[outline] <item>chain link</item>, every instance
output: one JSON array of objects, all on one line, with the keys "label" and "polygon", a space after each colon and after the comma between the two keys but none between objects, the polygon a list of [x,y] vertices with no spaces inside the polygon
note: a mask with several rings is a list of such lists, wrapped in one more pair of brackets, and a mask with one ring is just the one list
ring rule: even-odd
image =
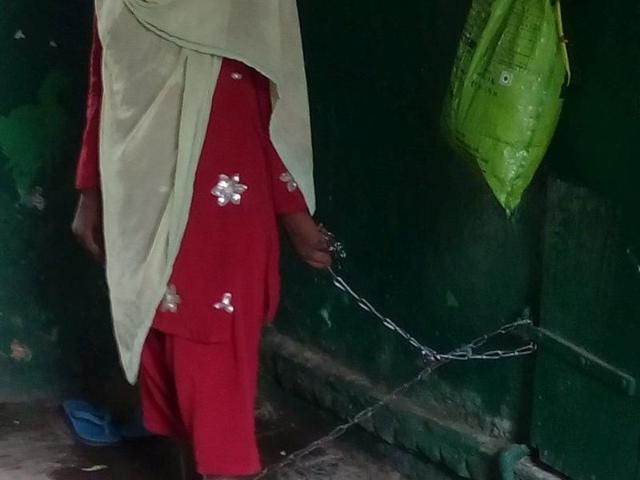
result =
[{"label": "chain link", "polygon": [[389,318],[384,316],[367,300],[359,295],[330,267],[329,272],[333,278],[333,282],[336,287],[349,295],[355,300],[357,305],[364,310],[372,314],[380,320],[385,327],[398,334],[404,338],[409,344],[420,351],[424,358],[431,360],[437,360],[437,351],[423,345],[407,332]]},{"label": "chain link", "polygon": [[431,362],[443,360],[457,361],[480,360],[493,360],[523,356],[531,354],[536,351],[537,347],[533,342],[521,347],[511,350],[494,350],[482,353],[473,353],[479,348],[495,337],[505,335],[521,327],[532,325],[529,315],[528,309],[523,313],[522,317],[514,322],[504,325],[493,333],[483,335],[470,344],[446,354],[441,354],[432,348],[422,344],[414,337],[388,317],[383,315],[365,298],[356,293],[344,279],[329,267],[329,272],[336,287],[353,298],[359,307],[378,318],[384,326],[405,339],[411,346],[420,351],[425,361]]},{"label": "chain link", "polygon": [[[349,421],[335,428],[325,436],[313,442],[306,447],[292,453],[280,462],[265,469],[253,479],[259,480],[288,466],[341,437],[352,427],[359,424],[373,416],[379,409],[398,399],[410,389],[428,377],[432,372],[446,364],[453,361],[486,360],[495,360],[519,357],[533,354],[537,349],[537,345],[533,342],[511,350],[492,350],[480,353],[475,353],[477,349],[485,345],[492,339],[510,334],[520,328],[530,326],[534,323],[530,320],[529,309],[525,310],[520,319],[504,325],[492,332],[482,335],[463,346],[448,353],[442,354],[433,349],[422,344],[414,337],[389,318],[380,313],[367,299],[357,294],[343,278],[336,273],[334,269],[330,268],[328,270],[336,287],[351,296],[360,308],[378,318],[385,327],[402,337],[413,347],[419,351],[428,365],[415,377],[394,390],[372,405],[357,414]],[[330,233],[325,231],[331,250],[337,258],[346,258],[343,245]]]}]

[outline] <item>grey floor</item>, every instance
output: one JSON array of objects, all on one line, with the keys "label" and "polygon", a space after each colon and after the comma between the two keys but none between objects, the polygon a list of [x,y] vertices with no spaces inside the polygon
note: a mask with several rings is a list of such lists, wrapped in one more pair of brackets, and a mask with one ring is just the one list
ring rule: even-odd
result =
[{"label": "grey floor", "polygon": [[[151,439],[105,448],[87,447],[76,442],[58,406],[52,403],[29,403],[25,404],[0,404],[0,480],[171,480],[180,478],[178,457],[174,446],[162,439]],[[334,442],[290,467],[267,477],[272,480],[321,479],[352,480],[404,480],[409,478],[390,466],[392,462],[375,448],[377,441],[364,432],[355,432],[346,438]],[[288,453],[302,447],[331,430],[338,422],[329,415],[319,411],[304,402],[292,399],[288,394],[272,392],[260,401],[258,411],[259,437],[264,461],[267,465],[276,463]]]}]

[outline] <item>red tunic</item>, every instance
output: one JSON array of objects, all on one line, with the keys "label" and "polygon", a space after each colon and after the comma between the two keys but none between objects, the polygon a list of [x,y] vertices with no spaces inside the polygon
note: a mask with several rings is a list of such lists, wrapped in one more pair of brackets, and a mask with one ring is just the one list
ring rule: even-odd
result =
[{"label": "red tunic", "polygon": [[[170,283],[175,287],[181,301],[177,312],[158,311],[153,327],[169,333],[200,341],[217,341],[228,336],[230,330],[219,325],[229,323],[226,311],[213,307],[229,293],[234,307],[247,303],[263,306],[262,320],[273,319],[279,298],[279,246],[276,215],[308,211],[300,191],[289,188],[291,184],[280,179],[287,171],[271,143],[268,132],[270,97],[268,80],[254,70],[237,61],[224,58],[213,100],[212,116],[205,139],[194,186],[194,194],[189,219]],[[78,190],[99,187],[98,140],[102,88],[101,75],[101,46],[96,40],[92,53],[86,128],[78,165],[76,183]],[[238,205],[220,206],[212,191],[223,175],[232,176],[239,173],[240,183],[247,186]]]},{"label": "red tunic", "polygon": [[[200,473],[211,475],[245,475],[255,473],[259,468],[254,432],[253,404],[255,395],[259,337],[263,323],[273,317],[279,300],[279,247],[277,215],[308,211],[302,195],[283,174],[287,172],[269,139],[270,96],[268,79],[238,61],[224,59],[213,99],[212,114],[197,171],[189,219],[170,282],[179,298],[168,296],[159,309],[143,352],[141,378],[144,416],[147,427],[158,434],[186,437],[193,442]],[[86,129],[78,166],[76,184],[78,189],[97,188],[99,184],[98,137],[102,89],[101,74],[101,48],[96,34],[92,53]],[[231,201],[222,193],[216,197],[216,186],[221,187],[222,175],[238,177],[236,202]]]}]

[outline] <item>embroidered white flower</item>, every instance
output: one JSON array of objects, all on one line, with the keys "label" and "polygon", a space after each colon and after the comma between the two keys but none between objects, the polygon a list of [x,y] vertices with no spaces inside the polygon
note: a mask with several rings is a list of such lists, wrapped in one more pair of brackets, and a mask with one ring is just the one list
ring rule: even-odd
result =
[{"label": "embroidered white flower", "polygon": [[181,302],[181,298],[178,294],[174,285],[169,285],[166,291],[162,302],[160,308],[161,312],[167,312],[176,313]]},{"label": "embroidered white flower", "polygon": [[298,185],[295,181],[292,176],[289,172],[285,172],[281,174],[279,178],[281,182],[286,183],[288,191],[291,192],[295,191],[298,187]]},{"label": "embroidered white flower", "polygon": [[231,177],[221,174],[218,182],[211,192],[217,199],[219,206],[225,206],[230,203],[234,205],[239,205],[243,195],[248,188],[247,185],[240,183],[240,178],[239,174],[236,174]]},{"label": "embroidered white flower", "polygon": [[214,304],[214,308],[218,310],[224,310],[225,312],[230,314],[234,312],[234,307],[232,304],[232,294],[227,292],[223,296],[221,301]]}]

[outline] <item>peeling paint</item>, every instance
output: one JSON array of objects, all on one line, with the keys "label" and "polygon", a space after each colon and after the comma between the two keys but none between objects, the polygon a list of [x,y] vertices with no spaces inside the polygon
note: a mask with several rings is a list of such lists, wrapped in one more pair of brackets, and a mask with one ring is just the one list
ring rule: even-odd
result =
[{"label": "peeling paint", "polygon": [[12,326],[16,328],[20,329],[24,327],[24,321],[21,316],[15,315],[11,317],[10,321]]},{"label": "peeling paint", "polygon": [[446,303],[448,307],[453,308],[458,308],[461,306],[460,305],[457,299],[453,293],[449,290],[447,290],[446,295]]},{"label": "peeling paint", "polygon": [[513,422],[506,419],[497,418],[493,419],[493,423],[494,422],[490,431],[491,436],[498,438],[503,438],[508,439],[512,437],[512,433],[514,429]]},{"label": "peeling paint", "polygon": [[351,298],[348,293],[344,292],[343,291],[340,295],[341,300],[344,305],[350,305],[351,303]]},{"label": "peeling paint", "polygon": [[30,191],[26,193],[21,193],[21,197],[20,204],[28,208],[34,208],[42,212],[46,207],[46,201],[43,194],[44,190],[40,187],[36,187]]},{"label": "peeling paint", "polygon": [[330,317],[330,312],[328,307],[324,307],[320,309],[319,313],[322,318],[325,322],[327,324],[328,328],[332,328],[332,323]]},{"label": "peeling paint", "polygon": [[11,344],[10,347],[11,352],[10,357],[14,360],[19,362],[22,361],[27,362],[31,361],[33,356],[31,350],[27,345],[23,344],[16,339],[14,339]]},{"label": "peeling paint", "polygon": [[60,327],[56,326],[52,328],[50,332],[47,336],[48,340],[52,342],[52,343],[56,343],[59,339],[59,328]]},{"label": "peeling paint", "polygon": [[255,410],[255,417],[263,421],[267,421],[277,419],[279,414],[275,407],[268,401],[262,400]]},{"label": "peeling paint", "polygon": [[639,275],[640,273],[640,262],[638,261],[638,257],[636,256],[634,250],[630,247],[629,246],[626,250],[628,257],[631,262],[633,267],[636,271]]},{"label": "peeling paint", "polygon": [[513,415],[505,405],[501,406],[499,415],[488,415],[486,406],[481,395],[468,389],[448,385],[439,381],[436,389],[434,385],[429,391],[420,396],[420,401],[434,409],[439,409],[441,415],[445,415],[452,420],[462,422],[483,433],[497,438],[506,439],[513,438],[515,426],[512,421]]},{"label": "peeling paint", "polygon": [[16,188],[23,198],[24,203],[38,209],[44,208],[44,199],[41,191],[36,186],[39,179],[52,172],[68,155],[73,144],[69,142],[68,134],[71,121],[65,99],[71,92],[71,78],[63,71],[55,71],[46,76],[39,89],[36,103],[22,105],[12,110],[5,116],[0,116],[0,149],[7,162],[8,169],[15,182]]}]

